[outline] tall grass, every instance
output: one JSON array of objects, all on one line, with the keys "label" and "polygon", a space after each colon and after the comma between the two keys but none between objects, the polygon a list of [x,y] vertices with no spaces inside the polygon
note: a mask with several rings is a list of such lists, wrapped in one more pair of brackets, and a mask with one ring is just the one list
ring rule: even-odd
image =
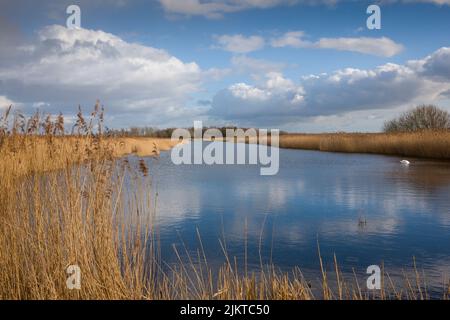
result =
[{"label": "tall grass", "polygon": [[350,134],[346,133],[328,134],[289,134],[280,136],[280,147],[284,148],[314,150],[335,152],[358,153],[367,153],[416,157],[440,159],[450,159],[450,131],[422,131],[414,133],[377,133],[363,134],[358,133]]},{"label": "tall grass", "polygon": [[[321,260],[322,281],[316,286],[305,280],[298,268],[289,273],[280,272],[275,266],[261,265],[260,269],[242,272],[234,257],[229,256],[223,243],[224,263],[220,270],[210,268],[199,233],[199,249],[195,257],[174,247],[180,263],[168,266],[161,260],[154,220],[155,214],[147,174],[149,169],[142,160],[135,168],[125,159],[117,159],[114,153],[113,141],[105,139],[100,130],[103,117],[100,112],[94,112],[89,120],[79,113],[76,134],[69,136],[64,135],[63,118],[58,116],[54,121],[36,116],[27,120],[17,114],[12,124],[8,122],[9,112],[1,118],[0,147],[0,299],[364,299],[371,298],[418,299],[427,298],[425,285],[419,273],[415,273],[411,281],[405,280],[406,285],[398,289],[385,272],[383,280],[383,288],[374,295],[355,279],[344,279],[335,259],[333,269],[328,273]],[[66,285],[68,265],[78,265],[81,270],[81,290],[69,290]],[[125,189],[125,179],[131,175],[131,197]],[[25,124],[34,121],[33,130],[28,130]],[[448,292],[443,292],[443,297],[447,298]]]}]

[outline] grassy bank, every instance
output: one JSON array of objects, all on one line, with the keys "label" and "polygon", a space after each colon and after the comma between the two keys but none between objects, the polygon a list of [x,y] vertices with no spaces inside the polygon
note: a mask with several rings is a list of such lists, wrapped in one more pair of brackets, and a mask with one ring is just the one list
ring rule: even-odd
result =
[{"label": "grassy bank", "polygon": [[280,148],[314,150],[334,152],[359,153],[366,153],[392,155],[408,157],[415,157],[441,159],[450,159],[450,131],[440,132],[425,131],[416,133],[401,133],[395,134],[373,133],[361,134],[357,133],[351,134],[344,133],[330,134],[289,134],[280,136]]}]

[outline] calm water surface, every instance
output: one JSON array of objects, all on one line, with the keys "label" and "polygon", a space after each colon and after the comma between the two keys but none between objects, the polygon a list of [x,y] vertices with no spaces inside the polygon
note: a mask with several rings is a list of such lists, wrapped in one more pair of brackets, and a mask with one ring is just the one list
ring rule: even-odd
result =
[{"label": "calm water surface", "polygon": [[[172,165],[169,153],[163,153],[159,159],[148,159],[154,191],[157,196],[157,223],[160,235],[163,259],[169,263],[177,261],[172,245],[183,251],[183,245],[194,256],[199,246],[197,233],[199,229],[209,264],[217,267],[225,261],[219,240],[224,241],[229,255],[243,264],[246,241],[248,250],[248,267],[257,269],[260,264],[260,252],[264,263],[272,262],[282,270],[288,271],[298,265],[306,277],[313,280],[321,278],[317,247],[319,243],[322,256],[331,272],[334,253],[345,275],[353,278],[353,268],[358,276],[364,277],[366,268],[370,265],[383,263],[387,271],[395,278],[412,266],[414,256],[418,267],[425,272],[430,291],[442,292],[442,286],[450,274],[450,163],[413,159],[410,168],[399,165],[401,158],[374,155],[346,154],[281,149],[280,154],[280,170],[277,176],[259,176],[259,166],[242,166]],[[365,226],[359,223],[359,219],[366,220]]]}]

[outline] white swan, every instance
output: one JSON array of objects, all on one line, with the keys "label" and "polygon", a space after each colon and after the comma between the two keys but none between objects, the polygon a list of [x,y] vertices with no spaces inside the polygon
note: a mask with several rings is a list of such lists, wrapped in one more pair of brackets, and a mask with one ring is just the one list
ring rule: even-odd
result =
[{"label": "white swan", "polygon": [[401,164],[406,166],[410,165],[410,162],[407,160],[403,160],[399,162],[401,163]]}]

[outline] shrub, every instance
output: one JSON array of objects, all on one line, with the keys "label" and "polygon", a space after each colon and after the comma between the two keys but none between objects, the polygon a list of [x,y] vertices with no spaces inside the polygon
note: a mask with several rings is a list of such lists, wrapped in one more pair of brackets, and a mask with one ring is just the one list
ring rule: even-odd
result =
[{"label": "shrub", "polygon": [[384,131],[388,133],[397,132],[413,132],[427,130],[446,130],[450,129],[450,114],[446,111],[439,108],[433,105],[422,105],[401,115],[399,118],[386,122],[384,126]]}]

